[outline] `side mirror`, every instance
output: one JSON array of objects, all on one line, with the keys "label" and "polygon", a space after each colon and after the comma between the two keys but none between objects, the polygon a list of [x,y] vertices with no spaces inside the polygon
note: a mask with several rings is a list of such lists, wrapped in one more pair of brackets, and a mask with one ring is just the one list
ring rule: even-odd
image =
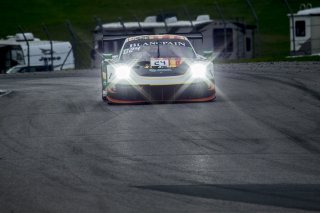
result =
[{"label": "side mirror", "polygon": [[203,51],[203,56],[206,58],[212,58],[213,56],[213,51]]},{"label": "side mirror", "polygon": [[109,60],[113,59],[113,58],[112,54],[102,54],[103,61],[104,60]]},{"label": "side mirror", "polygon": [[197,59],[202,60],[206,60],[206,57],[205,57],[201,55],[197,54]]}]

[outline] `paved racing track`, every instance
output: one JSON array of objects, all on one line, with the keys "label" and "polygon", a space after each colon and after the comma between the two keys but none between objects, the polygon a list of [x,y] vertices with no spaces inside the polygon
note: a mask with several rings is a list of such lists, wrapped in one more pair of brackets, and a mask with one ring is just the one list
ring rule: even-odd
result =
[{"label": "paved racing track", "polygon": [[83,71],[76,73],[55,73],[31,75],[7,76],[0,77],[0,89],[9,89],[11,93],[0,98],[0,213],[23,212],[76,212],[218,212],[257,212],[266,211],[281,212],[320,211],[320,62],[307,63],[276,63],[216,65],[216,75],[218,90],[217,101],[206,103],[111,106],[101,101],[99,71],[95,70]]}]

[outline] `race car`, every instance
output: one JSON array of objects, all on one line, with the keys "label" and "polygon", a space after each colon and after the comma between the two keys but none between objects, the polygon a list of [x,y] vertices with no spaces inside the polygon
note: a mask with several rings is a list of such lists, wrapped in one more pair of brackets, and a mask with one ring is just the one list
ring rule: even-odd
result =
[{"label": "race car", "polygon": [[152,102],[194,102],[211,101],[215,99],[215,81],[213,63],[204,57],[197,54],[187,37],[179,35],[141,35],[143,36],[128,37],[124,42],[118,57],[109,55],[102,61],[101,71],[102,87],[102,99],[109,103],[118,104],[123,104]]}]

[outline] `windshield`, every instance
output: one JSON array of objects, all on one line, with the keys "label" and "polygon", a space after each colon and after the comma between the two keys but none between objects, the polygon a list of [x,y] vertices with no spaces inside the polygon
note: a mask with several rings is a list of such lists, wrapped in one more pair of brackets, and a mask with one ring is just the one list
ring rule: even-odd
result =
[{"label": "windshield", "polygon": [[120,60],[128,60],[137,59],[140,61],[147,61],[151,58],[195,58],[196,56],[194,51],[189,41],[180,39],[145,39],[139,40],[130,41],[125,44],[121,53]]}]

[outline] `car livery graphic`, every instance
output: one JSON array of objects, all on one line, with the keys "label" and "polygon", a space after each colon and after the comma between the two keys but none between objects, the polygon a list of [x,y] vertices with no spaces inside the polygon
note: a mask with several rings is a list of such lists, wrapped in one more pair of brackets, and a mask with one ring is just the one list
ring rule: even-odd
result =
[{"label": "car livery graphic", "polygon": [[109,103],[125,104],[132,103],[155,102],[190,102],[211,101],[215,99],[215,80],[214,76],[213,63],[205,59],[203,56],[197,55],[189,40],[186,37],[178,35],[143,35],[141,36],[130,37],[125,40],[121,50],[119,56],[115,56],[107,55],[102,62],[101,70],[102,86],[102,98]]}]

